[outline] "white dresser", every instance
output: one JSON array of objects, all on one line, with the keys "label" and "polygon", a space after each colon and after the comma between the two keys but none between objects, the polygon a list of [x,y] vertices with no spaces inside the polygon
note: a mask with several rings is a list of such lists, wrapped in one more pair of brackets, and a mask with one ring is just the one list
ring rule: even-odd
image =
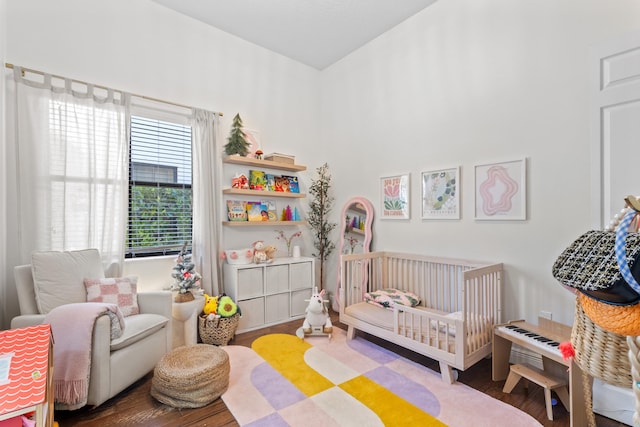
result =
[{"label": "white dresser", "polygon": [[314,286],[315,266],[315,259],[308,257],[298,258],[275,258],[270,264],[256,264],[236,265],[224,264],[224,290],[240,307],[242,314],[236,333],[240,333],[287,321],[304,317],[306,308]]}]

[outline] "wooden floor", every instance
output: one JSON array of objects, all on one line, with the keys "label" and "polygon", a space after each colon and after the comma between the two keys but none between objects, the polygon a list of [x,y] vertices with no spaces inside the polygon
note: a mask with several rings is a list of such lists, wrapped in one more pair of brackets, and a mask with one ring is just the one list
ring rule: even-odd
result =
[{"label": "wooden floor", "polygon": [[[220,398],[203,408],[193,409],[175,409],[158,402],[150,396],[152,373],[150,373],[114,398],[95,408],[86,407],[75,411],[56,411],[55,418],[61,427],[80,426],[145,426],[154,427],[169,426],[173,427],[210,426],[220,427],[227,426],[239,426]],[[460,374],[457,380],[492,397],[517,407],[533,416],[545,427],[569,427],[569,415],[560,403],[554,407],[554,421],[547,420],[542,388],[530,383],[528,393],[520,383],[509,395],[502,392],[504,381],[495,382],[491,381],[491,360],[485,359]],[[291,322],[237,335],[230,344],[248,346],[259,336],[271,333],[285,333],[294,334],[297,328],[301,326],[302,320]],[[439,371],[438,363],[425,357],[370,336],[365,337],[435,371]],[[626,425],[596,414],[597,427],[621,427]],[[333,325],[346,329],[338,321],[336,313],[332,313]],[[505,420],[504,426],[511,426],[509,420]]]}]

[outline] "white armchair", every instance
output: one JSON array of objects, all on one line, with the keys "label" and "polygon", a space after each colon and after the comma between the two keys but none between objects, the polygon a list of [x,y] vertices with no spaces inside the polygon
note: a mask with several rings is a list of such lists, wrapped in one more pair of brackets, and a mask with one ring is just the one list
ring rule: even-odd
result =
[{"label": "white armchair", "polygon": [[[172,300],[171,293],[166,291],[137,293],[137,300],[140,313],[125,317],[125,327],[121,337],[111,340],[111,323],[108,316],[99,317],[94,326],[87,405],[97,406],[114,396],[151,371],[159,360],[172,349]],[[86,291],[83,281],[95,268],[96,258],[102,274],[102,267],[97,249],[85,251],[40,253],[37,270],[31,265],[15,266],[14,273],[20,310],[20,315],[12,319],[11,328],[18,328],[41,324],[52,305],[60,305],[68,297],[68,303],[86,302]],[[34,278],[49,274],[46,269],[59,269],[51,274],[55,279],[62,279],[57,275],[62,269],[66,269],[67,277],[60,281],[66,285],[57,284],[58,288],[52,287],[50,283],[41,287]],[[86,262],[93,263],[93,267],[88,268],[82,263]],[[71,281],[69,274],[75,277]]]}]

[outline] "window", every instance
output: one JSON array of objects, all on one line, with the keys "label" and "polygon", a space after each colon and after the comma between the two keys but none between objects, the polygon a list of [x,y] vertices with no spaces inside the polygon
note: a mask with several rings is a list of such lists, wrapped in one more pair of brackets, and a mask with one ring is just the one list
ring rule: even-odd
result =
[{"label": "window", "polygon": [[181,249],[185,241],[190,243],[192,238],[192,175],[191,126],[132,114],[130,121],[130,161],[129,212],[126,253],[127,257],[158,255],[176,253]]}]

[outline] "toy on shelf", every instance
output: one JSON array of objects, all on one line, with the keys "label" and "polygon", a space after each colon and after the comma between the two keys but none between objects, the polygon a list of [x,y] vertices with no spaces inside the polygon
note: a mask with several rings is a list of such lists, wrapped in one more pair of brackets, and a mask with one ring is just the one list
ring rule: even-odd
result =
[{"label": "toy on shelf", "polygon": [[273,245],[269,245],[264,248],[268,260],[272,260],[275,256],[276,251],[277,253],[277,248]]},{"label": "toy on shelf", "polygon": [[268,257],[266,249],[267,248],[263,241],[257,241],[253,243],[254,252],[253,257],[253,262],[257,264],[265,263],[270,262],[271,258]]},{"label": "toy on shelf", "polygon": [[324,288],[320,293],[315,286],[314,289],[310,299],[308,300],[309,304],[305,311],[306,311],[306,316],[302,327],[297,329],[296,334],[299,338],[303,339],[308,336],[327,336],[330,341],[332,334],[332,324],[326,304],[330,301],[324,300],[325,292]]}]

